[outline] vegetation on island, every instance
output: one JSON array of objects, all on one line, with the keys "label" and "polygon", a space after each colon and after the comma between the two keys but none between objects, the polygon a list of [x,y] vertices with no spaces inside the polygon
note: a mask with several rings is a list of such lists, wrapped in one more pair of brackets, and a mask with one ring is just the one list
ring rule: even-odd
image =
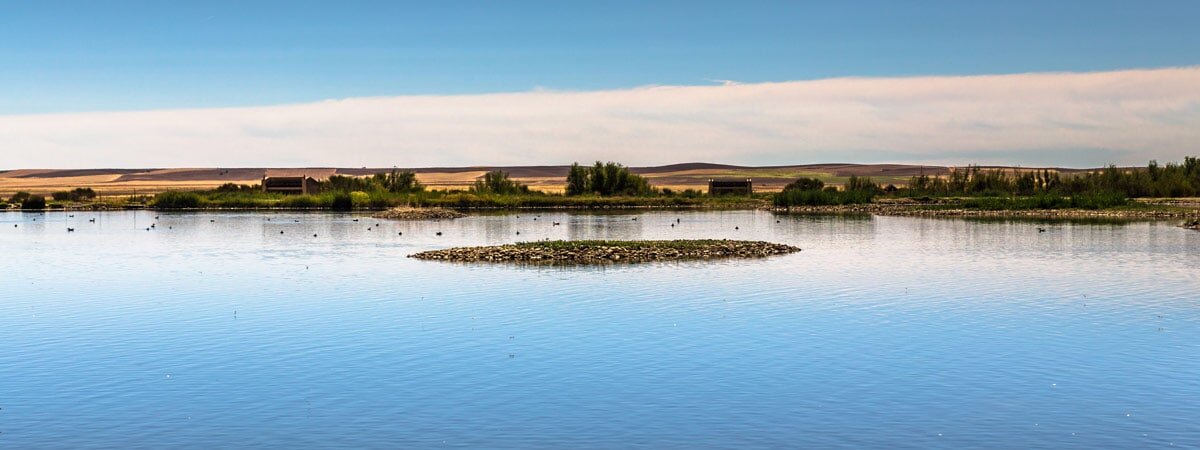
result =
[{"label": "vegetation on island", "polygon": [[953,171],[946,177],[913,176],[904,187],[888,186],[883,188],[869,178],[852,177],[843,189],[827,187],[818,179],[803,178],[792,183],[774,197],[774,204],[780,207],[870,204],[881,196],[918,200],[923,203],[937,203],[938,207],[983,210],[1028,210],[1081,209],[1093,210],[1145,206],[1129,200],[1138,197],[1188,197],[1200,195],[1200,160],[1188,156],[1183,163],[1160,165],[1153,160],[1144,168],[1119,168],[1112,165],[1101,170],[1066,174],[1050,170],[988,169],[975,166]]}]

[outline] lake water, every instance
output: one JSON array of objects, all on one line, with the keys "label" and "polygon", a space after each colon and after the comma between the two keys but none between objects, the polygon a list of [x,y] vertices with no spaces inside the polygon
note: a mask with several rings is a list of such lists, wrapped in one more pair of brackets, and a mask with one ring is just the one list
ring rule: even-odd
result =
[{"label": "lake water", "polygon": [[[1108,448],[1200,448],[1200,233],[1177,228],[1175,222],[1055,223],[878,217],[777,217],[762,211],[601,214],[528,212],[437,222],[384,222],[364,216],[286,213],[160,214],[146,212],[0,214],[0,448],[830,448]],[[739,238],[797,244],[803,252],[769,259],[566,268],[444,263],[405,258],[422,249],[543,239]]]}]

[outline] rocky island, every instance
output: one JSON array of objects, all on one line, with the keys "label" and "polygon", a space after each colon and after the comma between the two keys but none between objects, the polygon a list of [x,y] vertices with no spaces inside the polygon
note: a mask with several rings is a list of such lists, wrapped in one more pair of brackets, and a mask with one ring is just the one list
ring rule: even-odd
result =
[{"label": "rocky island", "polygon": [[788,245],[757,241],[721,240],[610,241],[605,240],[585,241],[549,241],[527,242],[495,246],[461,247],[421,252],[409,256],[418,259],[463,262],[501,262],[564,265],[587,264],[629,263],[660,261],[699,260],[726,258],[755,258],[799,252],[800,248]]},{"label": "rocky island", "polygon": [[443,208],[431,207],[417,208],[419,207],[396,207],[371,215],[375,218],[398,220],[429,220],[454,219],[467,216],[457,211]]}]

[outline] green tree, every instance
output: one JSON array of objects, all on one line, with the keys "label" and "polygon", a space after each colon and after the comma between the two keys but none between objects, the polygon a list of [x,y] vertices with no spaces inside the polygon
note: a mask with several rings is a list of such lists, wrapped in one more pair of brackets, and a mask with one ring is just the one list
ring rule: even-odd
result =
[{"label": "green tree", "polygon": [[787,191],[790,190],[818,190],[823,189],[825,185],[823,181],[815,178],[806,178],[802,177],[786,185],[783,190]]},{"label": "green tree", "polygon": [[526,186],[510,179],[508,173],[501,170],[490,171],[477,179],[471,189],[472,192],[482,194],[498,194],[502,195],[521,194],[529,192],[529,188]]},{"label": "green tree", "polygon": [[566,195],[570,196],[581,195],[588,193],[589,178],[588,169],[581,166],[577,162],[572,164],[568,173],[566,182]]}]

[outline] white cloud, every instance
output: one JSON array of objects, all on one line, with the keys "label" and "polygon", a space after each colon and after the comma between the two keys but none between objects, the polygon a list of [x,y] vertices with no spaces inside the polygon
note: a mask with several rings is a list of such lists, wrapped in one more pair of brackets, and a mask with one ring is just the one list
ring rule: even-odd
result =
[{"label": "white cloud", "polygon": [[1084,165],[1110,163],[1144,163],[1147,159],[1174,160],[1200,152],[1200,67],[1105,72],[891,78],[853,78],[713,86],[659,86],[595,92],[537,91],[507,94],[357,98],[290,105],[238,108],[0,116],[0,168],[315,166],[418,166],[555,164],[602,159],[641,165],[696,161],[750,164],[784,164],[830,162],[963,162]]}]

